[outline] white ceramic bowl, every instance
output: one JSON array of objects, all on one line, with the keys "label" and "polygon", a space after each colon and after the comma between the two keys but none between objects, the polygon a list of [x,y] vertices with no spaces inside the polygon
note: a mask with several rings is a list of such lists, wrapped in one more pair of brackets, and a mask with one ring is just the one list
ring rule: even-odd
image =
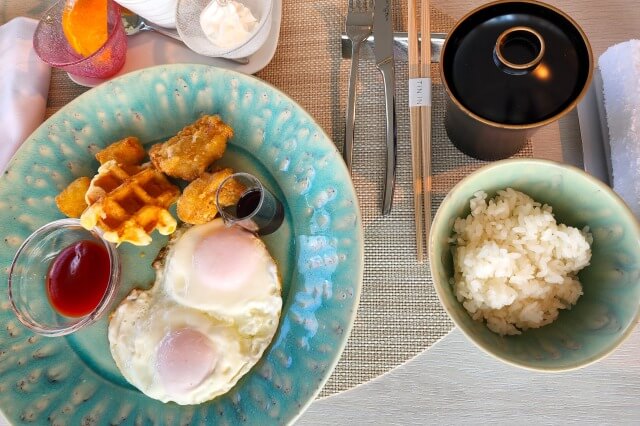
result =
[{"label": "white ceramic bowl", "polygon": [[175,28],[176,24],[176,14],[177,0],[118,0],[116,2],[147,20],[161,26],[169,28]]},{"label": "white ceramic bowl", "polygon": [[176,28],[184,43],[192,50],[204,56],[232,58],[243,58],[251,55],[263,46],[270,32],[272,21],[273,0],[245,0],[241,1],[252,13],[258,20],[258,25],[249,39],[241,45],[230,49],[218,47],[207,38],[200,24],[200,15],[204,8],[210,4],[212,0],[178,0],[176,12]]}]

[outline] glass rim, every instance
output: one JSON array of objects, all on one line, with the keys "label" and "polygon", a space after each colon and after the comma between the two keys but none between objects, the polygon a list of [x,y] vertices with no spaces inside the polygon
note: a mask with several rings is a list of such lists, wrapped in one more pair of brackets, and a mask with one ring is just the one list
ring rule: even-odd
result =
[{"label": "glass rim", "polygon": [[[120,258],[116,246],[104,239],[102,231],[97,228],[89,230],[81,226],[79,219],[67,218],[50,222],[40,227],[30,234],[19,247],[12,260],[8,273],[8,294],[11,307],[18,320],[31,330],[41,335],[53,337],[72,333],[96,321],[106,309],[111,301],[118,285],[121,274]],[[110,264],[110,274],[106,289],[97,306],[89,313],[81,317],[75,322],[67,326],[56,327],[43,325],[24,315],[25,310],[21,309],[17,304],[13,295],[14,271],[18,260],[30,244],[51,231],[66,228],[79,228],[90,234],[104,246],[107,252]]]},{"label": "glass rim", "polygon": [[[120,5],[113,0],[108,0],[107,3],[107,18],[108,20],[110,10],[114,10],[117,15],[117,17],[111,31],[108,34],[107,39],[104,44],[100,46],[97,50],[88,56],[84,57],[80,56],[77,60],[65,62],[51,61],[43,57],[42,53],[46,52],[46,49],[42,49],[39,43],[36,43],[35,33],[36,35],[44,23],[43,18],[49,14],[51,10],[56,10],[62,4],[66,2],[66,0],[59,0],[45,12],[39,21],[34,34],[34,40],[33,44],[35,52],[40,59],[54,67],[67,67],[80,64],[93,58],[103,53],[111,40],[116,36],[119,31],[124,31],[124,26],[121,14]],[[62,25],[61,22],[56,22],[52,25]]]},{"label": "glass rim", "polygon": [[264,19],[259,22],[256,28],[251,35],[245,42],[238,46],[233,48],[233,49],[222,54],[223,55],[230,55],[238,51],[243,47],[253,41],[266,25],[269,20],[270,22],[273,18],[272,17],[274,5],[274,0],[269,0],[269,7]]},{"label": "glass rim", "polygon": [[[215,201],[217,209],[224,221],[230,225],[253,218],[262,207],[265,199],[265,187],[259,179],[250,173],[242,172],[237,172],[227,177],[221,182],[216,190]],[[255,183],[260,192],[260,200],[254,209],[244,217],[240,218],[228,214],[221,206],[219,201],[220,193],[220,189],[229,181],[238,177],[243,177]],[[242,195],[246,194],[244,191]]]},{"label": "glass rim", "polygon": [[[273,20],[274,0],[268,0],[269,4],[264,19],[259,19],[258,24],[249,37],[241,44],[228,49],[220,48],[214,57],[225,57],[228,55],[232,55],[247,45],[256,38],[258,34],[262,31],[269,21]],[[178,14],[177,10],[181,9],[187,1],[191,2],[192,0],[177,0],[176,11],[176,29],[184,41],[185,36],[181,33],[182,25],[177,24],[179,23],[177,18]],[[209,39],[205,37],[208,42],[213,46],[216,46]],[[204,8],[209,6],[210,2],[202,8],[201,13]]]}]

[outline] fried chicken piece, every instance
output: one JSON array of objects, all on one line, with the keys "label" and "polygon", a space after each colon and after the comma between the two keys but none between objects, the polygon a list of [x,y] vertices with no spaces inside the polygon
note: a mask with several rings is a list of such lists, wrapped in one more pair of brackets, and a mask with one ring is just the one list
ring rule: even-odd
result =
[{"label": "fried chicken piece", "polygon": [[90,185],[91,179],[87,177],[79,177],[69,184],[59,195],[55,197],[55,201],[58,208],[62,213],[69,217],[75,218],[79,218],[88,205],[85,199],[85,195]]},{"label": "fried chicken piece", "polygon": [[227,140],[233,136],[233,130],[221,120],[218,115],[202,117],[192,124],[185,127],[175,136],[165,142],[152,146],[149,152],[150,158],[155,167],[170,176],[192,181],[200,176],[211,163],[221,158],[226,148]]},{"label": "fried chicken piece", "polygon": [[95,155],[96,159],[102,164],[106,163],[107,161],[114,160],[119,164],[136,165],[140,164],[146,156],[145,150],[140,143],[138,137],[127,137],[112,144],[100,151]]},{"label": "fried chicken piece", "polygon": [[[191,224],[204,224],[214,219],[218,212],[215,201],[216,193],[217,189],[224,179],[233,174],[233,170],[228,168],[211,173],[205,173],[197,179],[191,182],[183,191],[177,202],[177,213],[179,218],[184,222]],[[237,203],[245,188],[239,183],[234,181],[234,184],[229,185],[225,185],[225,192],[222,191],[220,199],[221,205],[226,206]]]}]

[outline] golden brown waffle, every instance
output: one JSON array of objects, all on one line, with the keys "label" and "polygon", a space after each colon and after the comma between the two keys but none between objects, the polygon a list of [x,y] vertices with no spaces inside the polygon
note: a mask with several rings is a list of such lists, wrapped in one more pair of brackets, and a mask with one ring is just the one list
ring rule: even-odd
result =
[{"label": "golden brown waffle", "polygon": [[89,230],[97,226],[103,231],[105,240],[119,244],[126,241],[136,245],[148,245],[151,241],[151,233],[155,228],[163,235],[171,234],[176,228],[176,221],[167,209],[175,202],[180,194],[179,188],[169,182],[165,176],[154,168],[148,165],[139,166],[119,165],[113,159],[100,166],[85,196],[89,206],[81,216],[81,225]]},{"label": "golden brown waffle", "polygon": [[98,169],[98,173],[94,176],[85,195],[85,199],[88,205],[92,205],[101,198],[114,190],[126,181],[126,180],[150,166],[148,164],[143,166],[135,165],[118,164],[115,160],[109,160]]}]

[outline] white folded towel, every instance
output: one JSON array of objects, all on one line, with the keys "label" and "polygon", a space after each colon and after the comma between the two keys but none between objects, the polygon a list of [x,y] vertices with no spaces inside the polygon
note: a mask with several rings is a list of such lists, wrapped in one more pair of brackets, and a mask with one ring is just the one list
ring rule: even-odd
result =
[{"label": "white folded towel", "polygon": [[598,65],[602,74],[604,101],[609,131],[613,185],[614,190],[624,199],[636,216],[640,219],[640,40],[632,40],[611,46],[600,56]]},{"label": "white folded towel", "polygon": [[38,58],[33,48],[33,35],[38,21],[23,17],[14,19],[0,27],[0,84],[0,127],[1,131],[0,142],[0,171],[4,170],[7,163],[23,141],[42,123],[45,114],[50,78],[50,67]]}]

